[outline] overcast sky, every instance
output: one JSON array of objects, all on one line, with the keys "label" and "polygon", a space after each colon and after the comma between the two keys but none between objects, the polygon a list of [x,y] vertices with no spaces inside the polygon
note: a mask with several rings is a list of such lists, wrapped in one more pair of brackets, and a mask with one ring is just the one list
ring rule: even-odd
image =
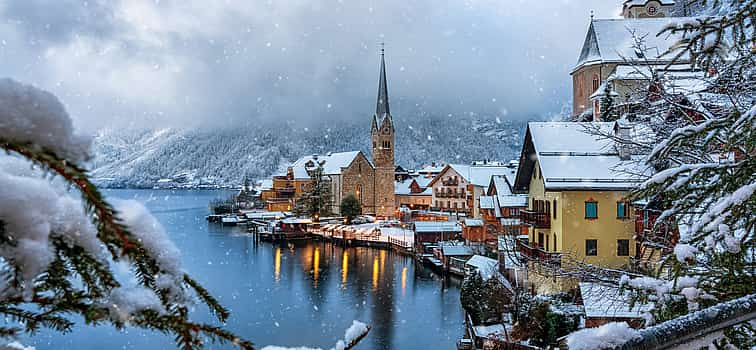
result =
[{"label": "overcast sky", "polygon": [[622,0],[393,0],[371,1],[337,0],[213,0],[0,0],[0,76],[9,77],[47,89],[59,96],[81,130],[90,131],[101,127],[192,126],[207,122],[219,124],[252,123],[261,118],[293,119],[312,121],[345,118],[369,118],[375,107],[380,42],[385,41],[390,99],[395,119],[406,119],[419,111],[444,114],[475,113],[509,118],[523,118],[558,112],[571,101],[570,69],[574,66],[588,26],[590,9],[599,17],[617,17]]}]

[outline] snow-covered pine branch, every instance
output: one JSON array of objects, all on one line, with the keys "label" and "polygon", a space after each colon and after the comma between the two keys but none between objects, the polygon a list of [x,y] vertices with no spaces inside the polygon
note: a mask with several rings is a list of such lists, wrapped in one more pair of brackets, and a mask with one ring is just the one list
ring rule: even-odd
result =
[{"label": "snow-covered pine branch", "polygon": [[61,103],[50,93],[4,78],[0,82],[0,147],[8,153],[0,158],[0,234],[0,313],[7,319],[17,321],[24,327],[2,326],[0,332],[3,337],[13,337],[22,333],[32,333],[43,327],[59,331],[70,331],[74,324],[72,317],[77,315],[92,324],[109,323],[119,328],[127,325],[158,330],[175,335],[178,345],[186,349],[201,348],[206,341],[230,342],[243,349],[253,349],[252,344],[219,327],[191,322],[188,317],[188,307],[196,295],[223,323],[229,314],[209,293],[181,269],[178,251],[155,218],[139,202],[119,200],[113,207],[90,181],[85,170],[78,165],[90,157],[88,139],[75,134],[72,122]]}]

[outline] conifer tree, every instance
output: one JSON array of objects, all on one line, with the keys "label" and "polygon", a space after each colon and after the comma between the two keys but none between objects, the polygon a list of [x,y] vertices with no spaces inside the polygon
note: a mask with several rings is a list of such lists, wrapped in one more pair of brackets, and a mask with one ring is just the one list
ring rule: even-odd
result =
[{"label": "conifer tree", "polygon": [[298,215],[303,215],[315,218],[331,214],[332,198],[331,187],[331,181],[324,173],[323,166],[319,164],[309,171],[311,181],[307,186],[305,191],[297,201],[295,210]]}]

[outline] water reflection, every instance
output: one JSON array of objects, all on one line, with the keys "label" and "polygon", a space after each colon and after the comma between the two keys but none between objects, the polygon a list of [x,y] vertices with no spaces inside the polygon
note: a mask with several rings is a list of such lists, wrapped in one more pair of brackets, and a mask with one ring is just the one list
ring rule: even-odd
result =
[{"label": "water reflection", "polygon": [[378,281],[379,267],[378,258],[374,256],[373,264],[372,279],[372,283],[373,291],[377,290],[378,286]]},{"label": "water reflection", "polygon": [[341,285],[342,289],[345,289],[347,285],[348,269],[349,265],[348,267],[349,257],[347,252],[346,249],[343,253],[342,260],[342,272],[341,270],[342,278]]},{"label": "water reflection", "polygon": [[[209,191],[108,191],[108,197],[131,198],[146,202],[181,251],[183,266],[232,312],[226,327],[253,341],[261,348],[272,344],[291,347],[305,345],[329,350],[355,319],[369,323],[373,328],[368,337],[358,346],[358,350],[409,349],[453,349],[455,341],[464,334],[464,318],[459,302],[459,281],[446,281],[419,265],[410,257],[389,251],[358,247],[344,247],[321,242],[308,242],[281,245],[258,241],[245,233],[243,229],[205,223],[206,203],[219,196]],[[98,349],[153,350],[176,348],[172,338],[158,333],[131,329],[121,332],[105,327],[77,327],[74,332],[63,335],[51,332],[43,332],[26,342],[40,350],[75,349]],[[213,316],[199,306],[191,315],[199,322],[213,322]],[[211,345],[208,349],[234,349],[230,346]]]},{"label": "water reflection", "polygon": [[317,290],[320,261],[320,251],[318,247],[315,247],[313,269],[314,276],[313,277],[313,287]]},{"label": "water reflection", "polygon": [[282,248],[278,247],[275,252],[274,265],[274,279],[276,284],[278,284],[280,280],[281,257],[281,249]]},{"label": "water reflection", "polygon": [[407,271],[407,267],[405,265],[402,270],[401,277],[401,282],[402,296],[405,296],[406,288]]}]

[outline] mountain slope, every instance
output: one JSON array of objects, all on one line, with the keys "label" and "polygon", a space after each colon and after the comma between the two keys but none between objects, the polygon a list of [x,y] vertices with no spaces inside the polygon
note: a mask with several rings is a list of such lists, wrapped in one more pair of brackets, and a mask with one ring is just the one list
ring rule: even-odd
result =
[{"label": "mountain slope", "polygon": [[[94,159],[90,165],[93,177],[101,186],[116,187],[152,187],[161,179],[172,179],[179,183],[231,185],[239,184],[245,175],[253,179],[263,179],[284,168],[290,162],[303,155],[352,150],[361,150],[369,156],[369,124],[353,122],[335,122],[313,127],[303,127],[292,121],[277,123],[269,122],[235,128],[204,130],[161,129],[153,130],[101,131],[94,139]],[[396,163],[410,169],[435,161],[444,162],[466,162],[485,159],[509,160],[518,156],[525,122],[500,121],[493,118],[476,117],[426,116],[421,115],[410,122],[397,120],[396,141]]]}]

